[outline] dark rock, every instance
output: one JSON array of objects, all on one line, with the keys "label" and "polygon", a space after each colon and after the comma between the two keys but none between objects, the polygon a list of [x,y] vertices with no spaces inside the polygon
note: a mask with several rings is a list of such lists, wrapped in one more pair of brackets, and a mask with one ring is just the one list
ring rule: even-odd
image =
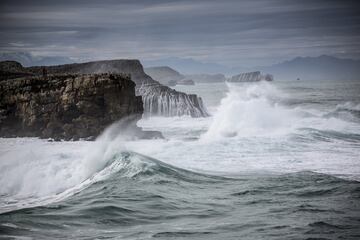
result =
[{"label": "dark rock", "polygon": [[[137,120],[141,118],[143,111],[143,105],[141,97],[135,96],[135,83],[131,81],[129,75],[113,74],[103,74],[81,75],[61,74],[63,75],[50,75],[45,79],[41,77],[26,77],[14,79],[4,80],[0,82],[0,136],[7,137],[29,136],[47,138],[51,138],[55,141],[62,139],[67,140],[75,140],[87,138],[92,138],[99,135],[107,125],[125,117],[131,116],[135,126]],[[146,132],[143,133],[140,128],[137,128],[138,134],[146,135]]]},{"label": "dark rock", "polygon": [[[190,115],[193,117],[204,117],[209,116],[205,108],[199,109],[200,106],[192,102],[186,93],[182,93],[163,85],[156,81],[146,74],[139,60],[107,60],[105,61],[99,61],[83,63],[59,65],[57,66],[49,66],[45,67],[48,74],[61,74],[65,73],[78,74],[109,73],[123,73],[131,75],[131,79],[136,83],[136,91],[137,95],[141,95],[143,97],[144,107],[144,113],[149,116],[154,115],[171,116]],[[33,74],[37,75],[41,75],[44,67],[31,67],[26,69]],[[196,96],[198,102],[203,101]],[[152,104],[144,104],[147,102]]]},{"label": "dark rock", "polygon": [[28,76],[32,76],[33,74],[26,69],[19,63],[15,61],[2,61],[4,62],[0,62],[0,81],[3,80]]}]

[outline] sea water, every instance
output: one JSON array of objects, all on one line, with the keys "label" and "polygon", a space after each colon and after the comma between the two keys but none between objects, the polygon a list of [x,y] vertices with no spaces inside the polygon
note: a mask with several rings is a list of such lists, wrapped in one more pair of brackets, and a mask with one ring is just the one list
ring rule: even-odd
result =
[{"label": "sea water", "polygon": [[137,124],[145,129],[161,131],[166,139],[142,140],[129,139],[121,134],[121,130],[110,127],[94,142],[51,142],[34,138],[0,139],[0,238],[43,239],[61,238],[66,239],[101,239],[105,238],[126,239],[353,239],[360,239],[360,82],[312,81],[298,81],[278,82],[269,82],[228,84],[224,83],[200,84],[193,86],[176,86],[177,90],[197,94],[202,97],[212,117],[204,118],[178,117],[168,118],[158,117],[144,118]]}]

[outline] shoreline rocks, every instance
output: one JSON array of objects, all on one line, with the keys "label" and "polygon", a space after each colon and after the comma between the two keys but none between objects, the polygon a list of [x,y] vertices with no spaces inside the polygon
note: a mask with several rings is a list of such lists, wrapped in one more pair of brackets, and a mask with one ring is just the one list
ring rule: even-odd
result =
[{"label": "shoreline rocks", "polygon": [[145,132],[140,128],[136,126],[136,122],[140,119],[143,113],[143,104],[141,96],[135,96],[135,83],[131,80],[129,75],[119,74],[57,74],[44,77],[36,76],[30,76],[0,81],[0,137],[37,137],[69,140],[92,139],[100,134],[107,126],[116,121],[131,116],[129,123],[135,129],[134,133],[143,138],[162,137],[160,132]]},{"label": "shoreline rocks", "polygon": [[[131,75],[131,79],[136,83],[136,94],[142,96],[144,103],[149,102],[152,104],[144,104],[144,111],[145,115],[150,116],[158,115],[163,116],[173,116],[190,115],[193,117],[205,117],[209,116],[206,109],[203,106],[203,104],[197,104],[203,100],[195,95],[190,97],[187,93],[180,92],[163,85],[146,74],[139,60],[131,59],[120,59],[118,60],[108,60],[60,65],[43,67],[39,66],[26,68],[26,70],[35,75],[42,75],[44,68],[48,74],[61,74],[65,73],[78,74],[114,73],[123,73]],[[158,109],[163,109],[162,111],[158,111]],[[151,101],[149,101],[149,97],[151,97]]]}]

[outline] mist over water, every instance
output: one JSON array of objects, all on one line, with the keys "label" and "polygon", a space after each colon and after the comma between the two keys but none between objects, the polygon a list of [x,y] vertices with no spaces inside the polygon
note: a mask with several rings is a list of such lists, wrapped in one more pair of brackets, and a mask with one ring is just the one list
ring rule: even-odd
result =
[{"label": "mist over water", "polygon": [[274,135],[288,132],[295,128],[294,124],[295,124],[301,113],[294,109],[288,109],[278,104],[274,98],[280,97],[281,93],[273,86],[265,81],[258,84],[251,84],[247,86],[228,84],[229,91],[226,97],[222,99],[221,104],[214,116],[214,119],[207,132],[203,137],[205,139],[212,140],[223,137],[237,137],[270,135]]},{"label": "mist over water", "polygon": [[360,82],[341,83],[337,82],[316,83],[306,82],[261,82],[248,84],[230,84],[220,83],[178,87],[181,91],[199,93],[213,116],[207,118],[175,117],[170,118],[154,117],[143,119],[137,124],[145,129],[161,131],[166,139],[140,140],[131,137],[131,131],[125,130],[117,124],[111,126],[94,142],[50,142],[32,138],[0,139],[0,229],[7,236],[29,236],[35,238],[46,238],[53,236],[68,238],[82,238],[98,236],[131,239],[163,238],[220,239],[236,239],[243,235],[245,239],[274,238],[301,239],[311,237],[356,239],[359,235],[359,216],[360,144]]}]

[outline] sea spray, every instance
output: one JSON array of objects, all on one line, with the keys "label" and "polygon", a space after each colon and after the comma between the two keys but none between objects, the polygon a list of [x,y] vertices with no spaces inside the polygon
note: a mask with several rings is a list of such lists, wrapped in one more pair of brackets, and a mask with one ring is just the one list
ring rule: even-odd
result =
[{"label": "sea spray", "polygon": [[163,86],[156,85],[152,85],[144,84],[139,87],[137,91],[142,97],[144,104],[144,117],[159,116],[172,117],[177,116],[181,116],[185,115],[194,117],[196,118],[201,117],[205,117],[209,116],[201,98],[196,95],[192,94],[187,94],[173,90]]},{"label": "sea spray", "polygon": [[[125,150],[125,142],[136,138],[139,128],[135,125],[134,118],[130,117],[121,120],[111,125],[97,138],[95,142],[82,141],[76,142],[49,142],[44,140],[27,138],[7,140],[7,144],[2,145],[1,149],[0,166],[0,210],[16,208],[20,206],[33,206],[33,203],[40,204],[59,200],[76,192],[96,181],[103,179],[122,168],[126,168],[129,164],[129,161],[121,161],[126,157],[122,154]],[[141,166],[132,163],[131,168],[126,172],[130,176],[141,170]]]},{"label": "sea spray", "polygon": [[31,196],[36,197],[40,197],[52,194],[56,194],[70,187],[84,179],[79,161],[85,154],[83,142],[70,143],[70,142],[60,144],[52,142],[47,142],[43,140],[33,139],[14,139],[16,147],[12,150],[10,145],[9,150],[4,152],[1,156],[0,167],[0,191],[1,195],[13,196],[15,198],[23,198]]},{"label": "sea spray", "polygon": [[294,124],[300,116],[295,109],[289,109],[281,105],[276,101],[282,93],[271,84],[266,82],[260,82],[249,84],[226,84],[229,90],[225,98],[223,99],[214,116],[208,131],[202,137],[203,140],[214,140],[219,138],[228,137],[255,136],[280,134],[287,133],[295,127]]},{"label": "sea spray", "polygon": [[[308,220],[307,214],[316,212],[317,216],[332,224],[336,221],[341,224],[345,211],[349,211],[353,220],[356,215],[356,198],[358,191],[358,183],[354,181],[344,181],[336,177],[359,180],[359,121],[350,122],[340,116],[327,113],[348,112],[357,116],[354,110],[359,102],[358,95],[344,97],[343,102],[310,97],[310,101],[302,102],[304,95],[309,96],[309,89],[293,89],[290,85],[292,92],[286,96],[286,89],[278,90],[282,83],[274,82],[266,87],[243,84],[239,90],[240,99],[256,103],[269,109],[277,107],[291,114],[291,127],[282,132],[278,129],[266,134],[262,124],[255,126],[259,134],[242,132],[233,137],[218,136],[203,142],[203,136],[211,125],[212,118],[171,117],[154,117],[143,119],[137,124],[145,129],[162,131],[167,139],[139,140],[119,128],[112,126],[95,142],[48,142],[38,139],[0,139],[0,187],[1,191],[0,202],[0,232],[19,237],[47,238],[52,235],[66,238],[88,238],[92,236],[115,237],[146,238],[150,232],[155,237],[171,237],[169,230],[179,237],[197,234],[199,218],[204,219],[204,237],[209,237],[210,231],[219,231],[222,226],[217,225],[209,231],[209,226],[225,218],[230,220],[229,225],[224,227],[224,233],[228,233],[231,226],[237,227],[242,218],[236,216],[264,216],[268,224],[274,224],[274,203],[284,208],[277,211],[282,222],[277,225],[286,232],[290,228],[282,227],[290,222],[296,225],[301,219]],[[188,181],[182,177],[187,174],[179,168],[212,175],[231,176],[233,180],[226,180],[218,185],[213,181],[199,181],[198,175]],[[304,231],[313,231],[316,224],[322,229],[327,226],[316,219],[299,224],[305,227]],[[220,103],[220,95],[213,92],[222,91],[217,84],[208,84],[200,87],[214,89],[207,94],[216,99],[216,104]],[[190,223],[182,226],[188,232],[178,231],[180,224]],[[272,196],[288,204],[271,201]],[[347,201],[355,207],[350,209],[348,204],[336,204]],[[329,214],[337,214],[334,218],[329,222]],[[259,233],[257,223],[252,231]],[[340,106],[350,101],[351,107]],[[168,168],[162,162],[176,166]],[[38,208],[22,209],[35,206],[43,206]],[[247,120],[240,114],[239,120]],[[148,156],[140,156],[134,152],[138,152]],[[256,98],[267,100],[257,102]],[[285,221],[281,216],[289,216]],[[246,217],[245,226],[250,221]],[[325,198],[330,201],[318,201]],[[259,219],[252,219],[256,224]],[[304,200],[310,204],[303,205]],[[332,176],[316,173],[326,173]]]},{"label": "sea spray", "polygon": [[95,146],[88,149],[86,156],[82,160],[82,164],[84,167],[85,175],[89,176],[91,174],[99,171],[119,158],[119,154],[127,151],[126,144],[129,140],[130,141],[138,140],[142,130],[136,125],[137,120],[137,116],[130,116],[117,121],[112,124],[104,130],[102,134],[97,138],[95,142]]}]

